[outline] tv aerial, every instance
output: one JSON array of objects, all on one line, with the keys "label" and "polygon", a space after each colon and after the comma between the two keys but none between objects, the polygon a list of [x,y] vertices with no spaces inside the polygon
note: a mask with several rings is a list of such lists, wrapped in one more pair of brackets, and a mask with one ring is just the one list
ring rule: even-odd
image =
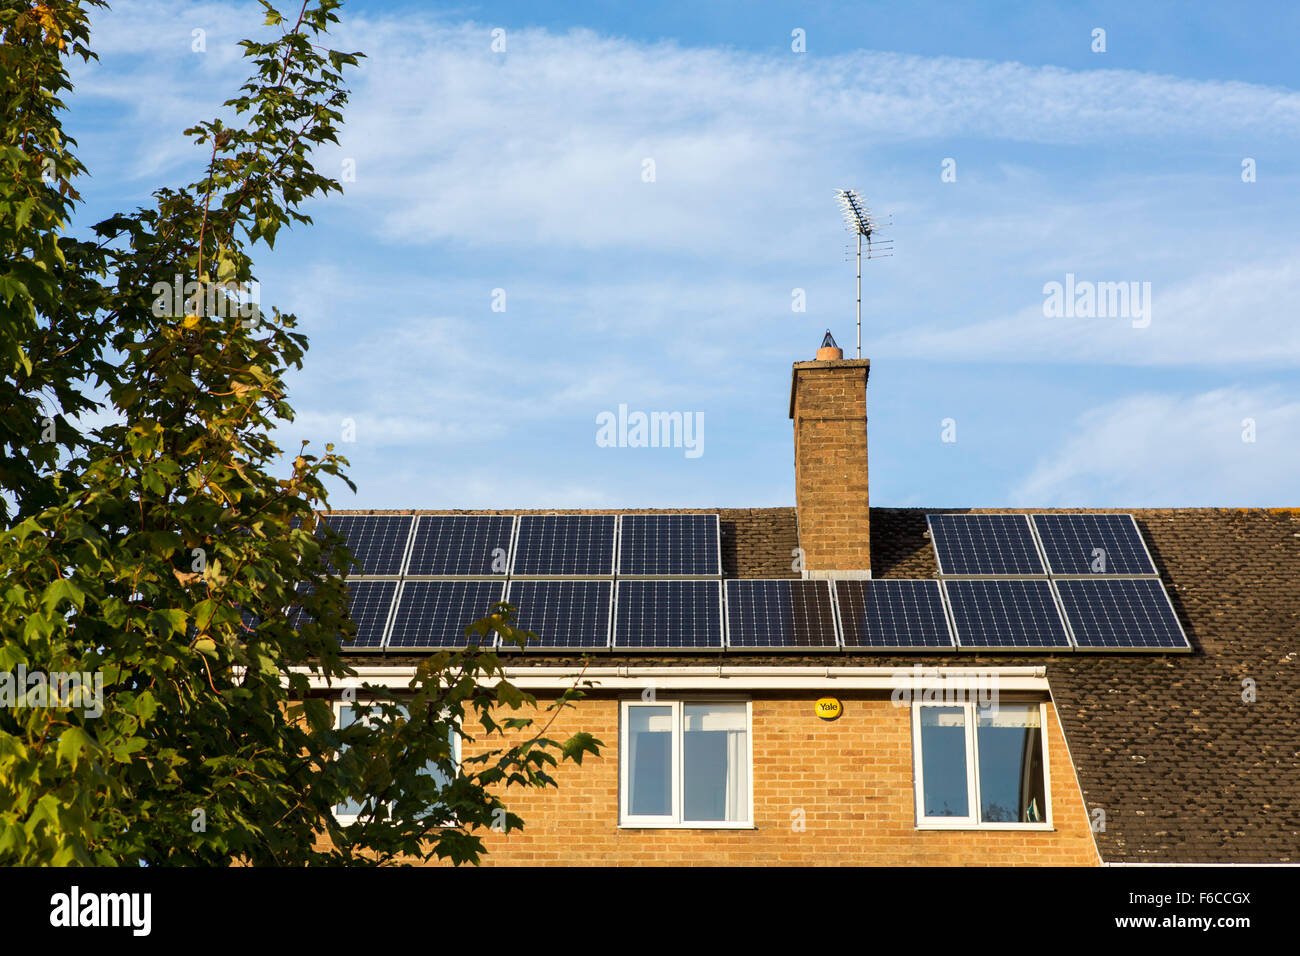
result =
[{"label": "tv aerial", "polygon": [[[892,217],[879,218],[873,215],[866,207],[856,190],[850,189],[835,189],[836,199],[841,208],[846,226],[856,239],[857,281],[857,357],[861,359],[861,282],[864,239],[866,243],[866,259],[890,257],[893,253],[893,239],[879,237],[879,229],[892,226]],[[845,251],[853,251],[851,246]]]}]

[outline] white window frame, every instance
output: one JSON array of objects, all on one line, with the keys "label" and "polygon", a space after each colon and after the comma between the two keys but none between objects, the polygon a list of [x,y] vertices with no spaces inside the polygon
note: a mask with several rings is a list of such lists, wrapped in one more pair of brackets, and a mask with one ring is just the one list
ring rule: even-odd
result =
[{"label": "white window frame", "polygon": [[[1030,707],[1037,704],[1039,712],[1044,788],[1044,820],[1040,822],[985,822],[980,819],[981,807],[977,737],[978,701],[950,702],[937,701],[914,701],[912,708],[912,729],[915,802],[915,828],[923,830],[991,830],[1054,831],[1052,805],[1046,701],[1018,700],[1003,701],[1007,706]],[[963,708],[965,720],[967,784],[969,815],[962,817],[928,817],[924,815],[924,776],[921,729],[921,712],[924,707]]]},{"label": "white window frame", "polygon": [[[619,751],[619,827],[627,829],[753,829],[754,799],[753,725],[752,700],[748,698],[711,695],[699,698],[624,699],[620,703]],[[740,821],[683,821],[682,816],[683,774],[683,715],[685,705],[734,704],[745,703],[747,780],[747,817]],[[629,788],[629,747],[630,710],[635,707],[666,707],[671,708],[672,726],[671,757],[671,800],[672,812],[670,816],[633,816],[628,812]]]},{"label": "white window frame", "polygon": [[[338,698],[331,702],[334,716],[334,726],[337,730],[341,725],[343,707],[368,710],[385,702],[378,699],[358,699],[350,701]],[[452,759],[458,775],[461,767],[461,737],[459,733],[452,733]],[[338,803],[331,808],[336,820],[341,824],[346,826],[356,822],[360,814],[338,812]],[[398,699],[397,704],[405,709],[409,720],[409,706]]]}]

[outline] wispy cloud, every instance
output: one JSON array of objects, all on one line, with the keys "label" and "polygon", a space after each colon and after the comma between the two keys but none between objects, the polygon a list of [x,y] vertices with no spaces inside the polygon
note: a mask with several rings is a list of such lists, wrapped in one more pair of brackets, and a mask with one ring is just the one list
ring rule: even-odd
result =
[{"label": "wispy cloud", "polygon": [[[898,330],[873,341],[875,354],[924,357],[933,359],[1063,363],[1098,363],[1143,366],[1250,363],[1293,369],[1300,363],[1300,326],[1295,322],[1293,304],[1300,301],[1300,249],[1288,257],[1193,276],[1169,285],[1156,281],[1153,285],[1149,326],[1132,317],[1045,317],[1042,290],[1026,278],[1023,295],[1031,302],[1013,314],[951,327]],[[1150,281],[1142,271],[1118,272],[1115,268],[1079,274],[1077,280],[1092,282],[1123,282]],[[1050,281],[1064,282],[1065,273],[1046,273]]]},{"label": "wispy cloud", "polygon": [[1012,494],[1013,503],[1028,506],[1294,506],[1300,485],[1296,448],[1300,447],[1300,399],[1273,388],[1257,389],[1237,386],[1191,395],[1142,394],[1109,403],[1079,417],[1074,434],[1055,451],[1045,456]]}]

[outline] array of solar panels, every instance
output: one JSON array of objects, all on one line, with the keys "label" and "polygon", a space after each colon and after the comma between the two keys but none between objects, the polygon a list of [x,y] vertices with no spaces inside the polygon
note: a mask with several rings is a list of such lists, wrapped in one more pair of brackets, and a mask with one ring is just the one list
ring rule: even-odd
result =
[{"label": "array of solar panels", "polygon": [[1048,514],[931,514],[927,518],[957,647],[986,649],[1112,651],[1190,651],[1190,646],[1132,514],[1092,514],[1056,513]]},{"label": "array of solar panels", "polygon": [[529,650],[555,651],[689,649],[722,649],[724,632],[720,530],[717,514],[631,514],[623,515],[325,515],[322,523],[342,536],[354,562],[346,576],[357,635],[349,650],[431,650],[494,642],[495,635],[466,634],[466,625],[485,617],[498,601],[507,601],[518,608],[517,626],[539,636]]},{"label": "array of solar panels", "polygon": [[928,517],[941,579],[808,580],[790,579],[722,579],[719,520],[716,514],[630,514],[626,515],[328,515],[322,520],[343,536],[355,561],[348,580],[358,650],[434,650],[494,639],[467,635],[465,628],[503,600],[519,608],[518,626],[539,636],[529,651],[736,651],[1190,650],[1131,514],[984,515],[936,514]]}]

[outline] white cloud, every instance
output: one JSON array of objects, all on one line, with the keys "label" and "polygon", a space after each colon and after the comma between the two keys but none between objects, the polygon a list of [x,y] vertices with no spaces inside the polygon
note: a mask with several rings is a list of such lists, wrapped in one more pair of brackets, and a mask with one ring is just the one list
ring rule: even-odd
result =
[{"label": "white cloud", "polygon": [[[1293,304],[1300,301],[1300,248],[1288,257],[1195,276],[1170,284],[1152,281],[1150,325],[1135,328],[1143,320],[1132,317],[1044,317],[1042,293],[1027,278],[1024,285],[1033,302],[1012,315],[951,326],[901,330],[877,338],[872,344],[873,353],[960,361],[981,360],[1022,362],[1107,363],[1125,365],[1159,365],[1255,363],[1294,368],[1300,361],[1300,326],[1295,321]],[[1149,281],[1142,272],[1103,271],[1078,274],[1077,279],[1096,282],[1124,282]],[[1065,273],[1051,275],[1051,281],[1064,282]]]},{"label": "white cloud", "polygon": [[[1055,451],[1043,458],[1012,494],[1012,504],[1028,506],[1184,507],[1193,506],[1295,506],[1300,478],[1300,400],[1275,388],[1254,389],[1237,386],[1193,395],[1141,394],[1107,404],[1082,415],[1074,424],[1074,433]],[[1254,442],[1243,441],[1247,419],[1254,420]]]},{"label": "white cloud", "polygon": [[[332,509],[438,507],[475,509],[524,508],[601,508],[622,506],[627,503],[612,496],[608,486],[547,476],[539,478],[513,470],[497,473],[481,468],[448,469],[436,467],[425,468],[397,465],[368,477],[356,496],[339,482],[330,482],[329,503]],[[345,445],[342,452],[347,457],[348,451]]]},{"label": "white cloud", "polygon": [[[389,16],[348,11],[329,42],[368,54],[356,73],[341,146],[321,156],[357,159],[357,179],[348,194],[373,217],[373,229],[390,240],[568,244],[578,248],[621,243],[761,256],[763,250],[741,247],[762,223],[804,223],[808,198],[828,204],[829,186],[888,146],[969,137],[1070,146],[1139,138],[1148,145],[1168,138],[1230,143],[1245,132],[1257,146],[1300,140],[1300,93],[1246,83],[1196,80],[1116,70],[1079,71],[977,60],[870,52],[810,59],[609,38],[587,31],[511,30],[506,55],[490,51],[490,26],[407,9]],[[214,112],[243,77],[234,41],[262,21],[252,5],[142,2],[121,4],[94,17],[95,42],[105,62],[80,69],[79,89],[130,108],[140,174],[185,154],[179,128]],[[190,53],[189,30],[208,28],[208,54]],[[657,182],[641,182],[644,158],[656,160]]]},{"label": "white cloud", "polygon": [[[477,243],[556,242],[582,247],[621,243],[764,256],[751,240],[767,223],[804,222],[810,194],[823,202],[848,160],[856,168],[881,147],[967,137],[1059,144],[1194,137],[1202,143],[1267,128],[1269,142],[1300,139],[1300,94],[1248,84],[1199,81],[1121,71],[1073,71],[1016,64],[865,52],[813,61],[607,38],[579,30],[559,35],[541,30],[515,31],[506,56],[490,52],[487,27],[472,23],[450,26],[418,19],[356,21],[343,30],[348,40],[374,53],[363,68],[339,155],[358,159],[354,196],[384,211],[377,225],[389,239]],[[656,183],[641,182],[641,162],[656,161]]]},{"label": "white cloud", "polygon": [[294,421],[282,424],[277,430],[276,440],[286,452],[296,452],[299,439],[304,438],[313,441],[313,447],[322,446],[324,442],[334,442],[339,453],[347,455],[351,442],[343,442],[344,431],[349,427],[356,443],[369,448],[403,445],[422,445],[498,440],[507,432],[503,425],[437,420],[424,416],[396,413],[359,412],[310,410],[296,414]]}]

